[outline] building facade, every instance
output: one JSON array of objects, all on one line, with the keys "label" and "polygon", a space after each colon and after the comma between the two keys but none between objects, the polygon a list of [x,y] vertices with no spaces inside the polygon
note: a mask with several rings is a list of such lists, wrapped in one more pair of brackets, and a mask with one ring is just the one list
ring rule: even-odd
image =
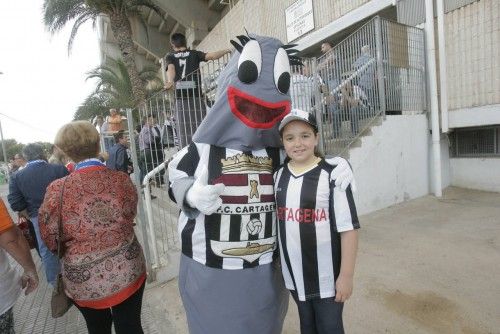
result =
[{"label": "building facade", "polygon": [[[154,0],[165,14],[161,17],[153,12],[144,13],[146,29],[138,22],[133,25],[138,64],[157,64],[170,51],[169,36],[177,31],[186,34],[190,46],[205,51],[213,51],[229,47],[229,40],[246,32],[277,37],[285,43],[296,43],[303,57],[321,57],[320,47],[322,42],[329,41],[335,46],[347,43],[344,49],[358,53],[363,45],[348,44],[349,37],[376,16],[410,27],[436,30],[433,49],[410,38],[409,29],[391,30],[392,36],[402,35],[404,41],[388,48],[389,58],[380,58],[384,61],[398,58],[400,63],[410,63],[412,58],[410,48],[421,49],[428,58],[423,67],[425,85],[420,96],[424,98],[422,106],[411,111],[399,106],[393,115],[388,114],[380,124],[373,126],[369,136],[362,136],[349,144],[349,157],[355,169],[360,186],[359,199],[363,208],[360,212],[369,212],[408,199],[431,193],[440,194],[440,190],[450,185],[492,191],[500,191],[500,56],[500,2],[494,0],[252,0]],[[104,17],[99,23],[103,63],[109,57],[118,57],[117,49]],[[406,71],[399,71],[392,80],[398,88],[405,84]],[[435,20],[430,24],[426,22],[426,4],[432,3]],[[389,94],[392,88],[387,83],[393,72],[384,72],[385,93]],[[429,59],[436,59],[435,73],[429,73]],[[433,112],[438,114],[439,124],[433,124]],[[441,24],[443,39],[438,37]],[[429,134],[439,128],[439,134]],[[380,165],[370,161],[384,161]],[[437,96],[437,105],[432,99]],[[434,149],[439,144],[439,153]]]}]

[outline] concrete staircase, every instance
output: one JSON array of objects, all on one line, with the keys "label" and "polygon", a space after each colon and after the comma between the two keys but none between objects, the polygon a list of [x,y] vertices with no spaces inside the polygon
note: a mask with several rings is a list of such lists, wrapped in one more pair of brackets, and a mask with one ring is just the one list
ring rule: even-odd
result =
[{"label": "concrete staircase", "polygon": [[[350,159],[350,150],[354,148],[361,147],[363,138],[372,135],[372,128],[382,125],[385,116],[378,116],[364,121],[360,121],[360,132],[354,137],[350,137],[349,121],[344,121],[341,128],[341,138],[324,138],[325,148],[325,154],[329,156],[340,156],[346,159]],[[330,126],[332,125],[323,123],[323,127]]]}]

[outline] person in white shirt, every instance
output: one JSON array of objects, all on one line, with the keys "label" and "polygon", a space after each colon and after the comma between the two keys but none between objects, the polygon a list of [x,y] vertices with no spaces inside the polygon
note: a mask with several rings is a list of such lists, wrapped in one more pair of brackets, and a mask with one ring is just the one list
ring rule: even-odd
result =
[{"label": "person in white shirt", "polygon": [[[14,332],[13,313],[12,309],[23,288],[26,288],[25,293],[27,295],[36,289],[39,281],[35,265],[32,258],[29,245],[23,235],[14,224],[3,201],[0,198],[0,333],[4,333],[9,334]],[[21,275],[13,268],[6,254],[8,253],[16,262],[20,264],[24,271]]]}]

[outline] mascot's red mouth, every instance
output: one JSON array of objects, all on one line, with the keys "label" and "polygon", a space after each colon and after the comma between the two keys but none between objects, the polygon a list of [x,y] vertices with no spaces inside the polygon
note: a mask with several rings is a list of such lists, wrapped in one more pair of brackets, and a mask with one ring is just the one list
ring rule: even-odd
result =
[{"label": "mascot's red mouth", "polygon": [[233,87],[229,87],[227,91],[230,107],[233,114],[240,119],[243,123],[252,128],[268,129],[273,127],[278,122],[287,114],[290,112],[290,101],[286,100],[277,102],[268,102],[247,94]]}]

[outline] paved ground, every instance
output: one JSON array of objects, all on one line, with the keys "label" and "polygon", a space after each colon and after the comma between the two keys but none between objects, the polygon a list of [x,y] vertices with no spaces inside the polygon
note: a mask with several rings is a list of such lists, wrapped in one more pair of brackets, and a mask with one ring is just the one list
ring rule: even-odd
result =
[{"label": "paved ground", "polygon": [[[52,287],[47,284],[41,265],[40,259],[33,249],[32,254],[35,260],[40,279],[40,284],[37,290],[31,294],[27,296],[22,295],[18,300],[14,308],[14,313],[15,331],[19,334],[61,334],[65,333],[72,334],[82,334],[87,333],[84,319],[74,306],[62,317],[57,319],[53,319],[50,314],[50,299],[52,291]],[[172,328],[168,326],[168,319],[161,319],[160,323],[152,316],[150,300],[154,300],[151,295],[157,293],[156,289],[147,288],[145,292],[142,313],[142,321],[145,334],[152,334],[175,333]],[[0,185],[0,197],[7,203],[6,197],[8,192],[7,185]]]},{"label": "paved ground", "polygon": [[[347,333],[434,333],[453,334],[500,333],[500,194],[453,188],[448,188],[442,200],[429,196],[407,202],[361,217],[360,244],[355,280],[355,292],[347,303],[343,314]],[[149,286],[145,293],[143,314],[146,333],[187,333],[184,314],[177,289],[177,280],[158,286]],[[50,290],[42,286],[35,295],[20,299],[16,307],[16,319],[17,333],[85,333],[82,320],[74,310],[64,318],[54,321],[47,312]],[[291,301],[284,329],[285,334],[298,333],[298,319],[295,306]]]},{"label": "paved ground", "polygon": [[[85,322],[83,318],[76,308],[72,307],[63,317],[57,319],[53,319],[50,314],[50,297],[53,289],[46,282],[43,273],[40,277],[42,281],[38,289],[33,293],[28,296],[21,296],[14,308],[15,329],[17,334],[26,334],[30,333],[37,334],[61,334],[65,333],[72,334],[83,334],[87,333]],[[162,319],[160,324],[153,318],[151,310],[151,294],[155,293],[154,289],[147,289],[145,293],[142,314],[142,322],[145,334],[152,334],[175,333],[172,329],[165,326],[167,321]],[[40,261],[37,261],[39,275],[42,272]],[[162,331],[159,329],[161,324],[164,326]]]},{"label": "paved ground", "polygon": [[[500,333],[500,194],[453,188],[448,188],[442,199],[427,196],[407,202],[361,217],[360,244],[355,279],[355,289],[352,298],[348,301],[344,310],[346,333],[422,333],[456,334]],[[187,333],[184,313],[179,298],[176,279],[158,288],[159,293],[154,295],[153,312],[168,320],[168,325],[174,328],[173,333]],[[291,301],[284,329],[285,334],[298,333],[298,319],[295,304]]]}]

